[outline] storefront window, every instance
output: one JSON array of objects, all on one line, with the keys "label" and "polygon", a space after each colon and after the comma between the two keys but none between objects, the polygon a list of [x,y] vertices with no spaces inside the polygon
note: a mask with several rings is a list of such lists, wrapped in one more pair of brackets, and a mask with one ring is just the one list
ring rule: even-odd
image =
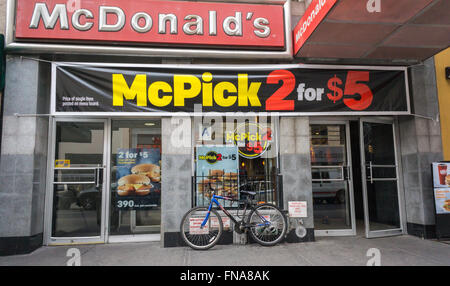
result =
[{"label": "storefront window", "polygon": [[[194,205],[207,205],[212,193],[219,195],[231,197],[238,199],[246,194],[240,191],[247,191],[256,193],[255,199],[261,202],[278,203],[277,184],[278,180],[277,163],[278,158],[276,137],[275,119],[268,117],[236,118],[214,117],[204,117],[195,121],[194,134],[195,175],[194,200]],[[229,202],[225,202],[225,206],[235,206]]]},{"label": "storefront window", "polygon": [[161,156],[161,120],[148,119],[144,120],[112,120],[111,172],[111,197],[110,220],[110,235],[148,234],[160,232],[161,212],[161,172],[160,168]]}]

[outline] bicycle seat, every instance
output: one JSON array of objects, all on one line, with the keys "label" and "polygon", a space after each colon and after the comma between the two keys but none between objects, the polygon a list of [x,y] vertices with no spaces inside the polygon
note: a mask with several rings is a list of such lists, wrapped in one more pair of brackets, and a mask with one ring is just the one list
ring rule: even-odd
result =
[{"label": "bicycle seat", "polygon": [[242,190],[240,192],[245,194],[252,195],[252,196],[256,195],[256,192],[252,191]]}]

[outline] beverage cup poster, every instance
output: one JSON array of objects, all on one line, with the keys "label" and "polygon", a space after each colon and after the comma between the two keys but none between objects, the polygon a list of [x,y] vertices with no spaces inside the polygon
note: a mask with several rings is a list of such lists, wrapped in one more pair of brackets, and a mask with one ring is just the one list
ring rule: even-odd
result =
[{"label": "beverage cup poster", "polygon": [[433,184],[435,188],[446,188],[446,187],[450,188],[450,163],[437,162],[433,162],[435,163],[432,163],[433,173]]},{"label": "beverage cup poster", "polygon": [[116,180],[113,186],[115,190],[113,197],[116,208],[124,210],[138,210],[149,209],[160,206],[161,190],[161,178],[160,163],[161,157],[159,148],[139,148],[123,149],[121,148],[117,150],[116,161]]},{"label": "beverage cup poster", "polygon": [[[213,146],[204,145],[196,147],[196,177],[197,191],[196,195],[197,199],[197,205],[205,205],[209,204],[211,197],[213,193],[220,196],[230,197],[234,199],[238,199],[238,161],[239,159],[237,146]],[[226,206],[230,206],[230,202],[226,202]]]},{"label": "beverage cup poster", "polygon": [[434,191],[435,202],[436,210],[436,214],[450,214],[450,188],[445,189],[437,188]]}]

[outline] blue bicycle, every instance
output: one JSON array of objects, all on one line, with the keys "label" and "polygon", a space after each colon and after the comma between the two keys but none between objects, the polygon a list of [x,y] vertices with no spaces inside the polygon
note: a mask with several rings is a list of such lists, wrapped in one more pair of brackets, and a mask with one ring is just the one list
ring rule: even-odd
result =
[{"label": "blue bicycle", "polygon": [[[246,233],[249,231],[252,238],[261,245],[266,246],[272,246],[280,242],[285,236],[287,232],[287,219],[285,215],[277,206],[268,203],[258,204],[253,198],[257,192],[241,191],[241,193],[246,195],[246,199],[237,200],[229,197],[219,196],[214,194],[208,207],[195,207],[188,211],[184,216],[181,223],[180,230],[181,235],[186,244],[196,250],[205,250],[210,248],[218,243],[223,232],[224,227],[222,218],[217,209],[213,208],[213,203],[233,222],[234,230],[238,233]],[[236,217],[220,204],[221,199],[229,201],[238,202],[238,207]],[[241,215],[238,214],[242,211]]]}]

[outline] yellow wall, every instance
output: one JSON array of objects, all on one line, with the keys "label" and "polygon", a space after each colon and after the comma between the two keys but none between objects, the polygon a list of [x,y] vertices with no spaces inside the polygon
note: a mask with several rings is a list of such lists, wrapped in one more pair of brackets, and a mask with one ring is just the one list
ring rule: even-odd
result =
[{"label": "yellow wall", "polygon": [[446,79],[445,74],[445,67],[450,67],[450,48],[448,48],[435,56],[436,77],[438,93],[440,114],[442,140],[444,160],[450,161],[450,79]]}]

